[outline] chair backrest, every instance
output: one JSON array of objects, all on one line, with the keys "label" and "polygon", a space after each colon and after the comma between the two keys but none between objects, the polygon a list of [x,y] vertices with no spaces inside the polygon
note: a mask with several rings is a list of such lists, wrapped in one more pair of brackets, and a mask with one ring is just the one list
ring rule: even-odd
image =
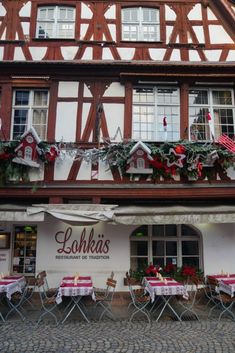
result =
[{"label": "chair backrest", "polygon": [[114,272],[112,271],[110,275],[110,278],[113,279],[114,277]]},{"label": "chair backrest", "polygon": [[112,301],[116,287],[117,281],[111,278],[108,278],[106,282],[107,289],[106,294],[106,299]]},{"label": "chair backrest", "polygon": [[42,306],[43,306],[44,302],[44,301],[47,297],[46,295],[45,284],[44,277],[40,277],[40,275],[37,279],[37,285],[38,291],[40,298]]}]

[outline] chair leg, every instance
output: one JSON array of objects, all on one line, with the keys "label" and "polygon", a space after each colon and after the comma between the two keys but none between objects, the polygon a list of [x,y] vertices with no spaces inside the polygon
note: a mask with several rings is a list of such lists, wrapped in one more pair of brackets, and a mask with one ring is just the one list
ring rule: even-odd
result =
[{"label": "chair leg", "polygon": [[38,320],[36,324],[36,326],[40,323],[43,317],[48,314],[52,316],[55,320],[55,321],[58,326],[58,320],[56,316],[56,315],[51,311],[55,309],[53,308],[49,310],[44,307],[44,312],[40,315]]},{"label": "chair leg", "polygon": [[150,318],[148,313],[146,309],[144,308],[136,308],[132,314],[129,320],[129,322],[132,322],[132,320],[136,314],[140,312],[144,314],[147,318],[149,323],[150,323]]},{"label": "chair leg", "polygon": [[101,302],[99,302],[100,306],[104,309],[103,310],[99,318],[99,320],[100,322],[103,317],[104,317],[105,313],[106,315],[109,314],[113,320],[117,320],[116,319],[113,313],[112,314],[112,309],[110,305],[107,302],[106,305]]}]

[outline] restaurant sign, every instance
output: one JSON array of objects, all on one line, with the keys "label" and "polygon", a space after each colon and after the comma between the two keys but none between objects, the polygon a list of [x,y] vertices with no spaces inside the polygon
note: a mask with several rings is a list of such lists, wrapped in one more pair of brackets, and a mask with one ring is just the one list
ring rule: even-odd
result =
[{"label": "restaurant sign", "polygon": [[57,251],[56,259],[79,259],[86,260],[105,259],[109,259],[110,240],[105,238],[103,234],[98,234],[96,235],[93,227],[89,232],[85,226],[79,235],[76,234],[76,240],[73,236],[73,231],[71,227],[69,227],[64,231],[60,231],[56,232],[55,236],[55,240],[58,246]]}]

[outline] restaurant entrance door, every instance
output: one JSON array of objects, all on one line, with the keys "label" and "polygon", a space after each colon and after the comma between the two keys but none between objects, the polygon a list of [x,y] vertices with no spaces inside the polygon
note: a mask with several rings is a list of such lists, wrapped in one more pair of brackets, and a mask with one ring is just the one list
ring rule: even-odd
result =
[{"label": "restaurant entrance door", "polygon": [[26,275],[35,275],[36,253],[37,231],[37,226],[33,225],[21,225],[19,226],[15,226],[13,232],[13,249],[12,272],[14,273],[18,273]]}]

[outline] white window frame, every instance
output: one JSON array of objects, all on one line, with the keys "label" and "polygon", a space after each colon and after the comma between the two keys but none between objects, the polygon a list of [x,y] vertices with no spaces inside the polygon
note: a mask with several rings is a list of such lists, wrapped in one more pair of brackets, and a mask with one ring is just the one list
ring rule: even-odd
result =
[{"label": "white window frame", "polygon": [[[235,111],[234,90],[231,88],[215,88],[203,87],[190,87],[189,92],[194,90],[197,91],[207,91],[208,103],[206,104],[190,104],[190,100],[189,102],[189,140],[196,141],[194,140],[204,141],[216,139],[224,133],[227,134],[226,131],[222,131],[222,126],[233,126],[233,136],[235,133]],[[215,119],[215,111],[219,109],[231,109],[233,113],[233,125],[231,124],[216,124]],[[232,103],[231,105],[219,104],[215,104],[213,101],[213,92],[217,91],[223,92],[227,91],[231,93]],[[208,111],[211,116],[211,120],[208,121],[205,116],[205,123],[199,124],[194,124],[194,122],[197,118],[197,115],[191,115],[190,110],[195,108],[196,109],[204,109],[206,115]],[[206,138],[201,138],[200,133],[198,129],[199,126],[204,127]]]},{"label": "white window frame", "polygon": [[[125,41],[134,41],[155,42],[160,41],[160,13],[159,9],[154,7],[124,7],[126,8],[122,8],[122,40]],[[157,19],[155,22],[145,21],[144,20],[144,10],[155,11],[156,11],[156,15]],[[138,18],[135,22],[134,20],[126,21],[124,19],[124,13],[131,10],[136,11],[137,9],[137,14]],[[145,29],[150,29],[151,27],[156,29],[155,30],[156,34],[155,37],[152,31],[152,38],[151,36],[151,32],[148,38],[147,38],[143,35],[146,33]],[[132,37],[132,33],[135,31],[131,31],[131,28],[136,28],[136,37]],[[129,31],[127,30],[126,32],[125,27],[129,27]],[[125,33],[129,33],[128,37]]]},{"label": "white window frame", "polygon": [[[179,87],[155,86],[148,87],[137,86],[133,88],[133,97],[132,128],[132,140],[153,141],[176,141],[180,139],[180,92]],[[171,90],[175,91],[177,102],[162,102],[160,99],[160,94],[164,95],[164,91]],[[163,124],[163,118],[167,117],[167,125],[166,130]],[[148,93],[153,94],[153,99],[148,99]],[[138,102],[135,98],[135,95],[139,97]],[[143,90],[143,96],[141,96],[141,90]],[[146,93],[146,99],[144,96]]]},{"label": "white window frame", "polygon": [[[139,236],[135,238],[131,235],[135,232],[134,230],[130,236],[130,242],[139,242],[143,241],[148,242],[147,248],[148,252],[147,256],[143,255],[137,256],[139,255],[132,255],[130,249],[130,264],[132,258],[141,258],[147,260],[148,264],[152,263],[157,264],[157,262],[155,259],[163,257],[163,256],[153,256],[152,249],[153,241],[164,241],[166,245],[167,241],[173,241],[177,243],[177,256],[172,255],[168,255],[164,254],[164,262],[164,266],[166,266],[166,262],[167,258],[175,257],[177,260],[177,267],[181,267],[183,264],[183,258],[191,258],[193,257],[198,258],[199,265],[199,269],[203,269],[203,259],[202,238],[200,233],[197,229],[190,225],[185,225],[190,228],[195,232],[196,230],[197,235],[182,235],[182,227],[179,223],[176,227],[176,236],[153,236],[153,225],[148,225],[148,234],[144,236]],[[182,241],[198,241],[198,255],[182,255]],[[132,268],[133,271],[138,269]]]},{"label": "white window frame", "polygon": [[[49,90],[45,88],[39,89],[32,89],[18,88],[13,91],[12,117],[11,132],[11,139],[19,138],[21,136],[16,136],[14,132],[15,120],[15,111],[18,110],[26,110],[27,112],[27,118],[25,124],[24,132],[23,133],[32,127],[36,130],[39,136],[42,140],[46,140],[47,132],[48,115],[49,101]],[[42,137],[38,131],[37,126],[33,124],[33,114],[35,110],[38,110],[36,109],[41,110],[39,109],[46,110],[46,120],[44,124],[38,126],[43,126],[45,127],[45,133]],[[29,92],[29,100],[27,105],[17,105],[15,104],[16,94],[17,91],[22,91]],[[47,101],[46,105],[34,105],[34,93],[39,92],[43,91],[47,92]],[[24,126],[24,124],[17,124],[20,125]]]},{"label": "white window frame", "polygon": [[[42,6],[38,7],[37,22],[36,34],[36,38],[44,39],[51,38],[70,39],[74,39],[75,35],[75,7],[69,6],[54,6],[50,5],[52,6]],[[67,11],[69,10],[73,10],[73,17],[72,19],[66,18],[67,19],[62,19],[59,17],[61,8]],[[47,16],[45,18],[41,18],[40,15],[43,11],[49,12],[49,10],[54,10],[54,15],[52,19]],[[60,25],[64,26],[68,26],[68,30],[67,32],[65,27],[64,29],[65,31],[65,35],[61,35],[60,30]],[[52,28],[52,33],[50,36],[47,31],[47,26],[51,26]]]}]

